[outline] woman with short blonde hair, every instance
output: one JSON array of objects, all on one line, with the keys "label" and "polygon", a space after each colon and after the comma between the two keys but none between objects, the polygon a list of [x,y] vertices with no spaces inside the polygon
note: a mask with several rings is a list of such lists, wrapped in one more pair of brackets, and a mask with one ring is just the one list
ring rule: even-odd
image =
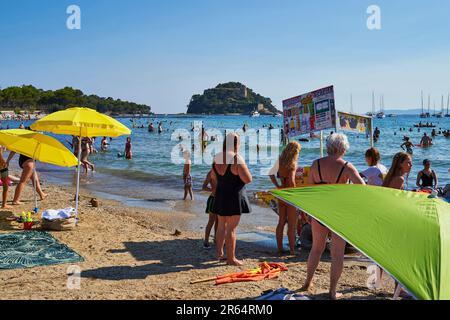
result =
[{"label": "woman with short blonde hair", "polygon": [[[335,133],[328,137],[326,144],[328,156],[324,157],[313,162],[309,177],[309,184],[345,184],[349,182],[356,184],[365,184],[355,167],[350,163],[342,159],[349,148],[349,142],[345,135]],[[307,277],[302,290],[309,290],[312,286],[312,279],[325,249],[328,236],[331,232],[331,255],[332,259],[331,263],[329,296],[333,300],[337,298],[337,285],[343,269],[344,256],[346,243],[343,239],[329,229],[317,220],[312,219],[311,226],[312,226],[313,244],[308,260],[307,269]]]}]

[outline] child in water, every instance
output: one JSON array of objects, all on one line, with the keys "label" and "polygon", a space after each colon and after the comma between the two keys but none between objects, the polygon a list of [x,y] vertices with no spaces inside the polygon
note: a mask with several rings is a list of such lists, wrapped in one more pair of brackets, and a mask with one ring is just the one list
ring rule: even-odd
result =
[{"label": "child in water", "polygon": [[206,250],[207,249],[211,248],[209,241],[211,231],[214,226],[214,239],[217,232],[218,222],[218,216],[214,212],[214,202],[215,198],[216,184],[210,176],[214,173],[212,168],[207,175],[203,184],[202,191],[209,191],[210,195],[208,199],[206,208],[205,213],[209,215],[208,222],[205,229],[205,234],[203,246]]},{"label": "child in water", "polygon": [[101,141],[101,150],[102,152],[106,152],[108,148],[109,142],[108,144],[107,139],[108,138],[104,137],[103,138]]},{"label": "child in water", "polygon": [[183,155],[185,162],[183,170],[184,191],[184,196],[183,200],[186,200],[187,196],[188,192],[192,201],[193,200],[192,179],[190,169],[191,171],[191,166],[190,153],[189,151],[185,151],[184,150]]},{"label": "child in water", "polygon": [[2,184],[3,188],[2,201],[2,209],[10,208],[11,207],[6,204],[9,185],[8,186],[9,181],[8,180],[9,172],[7,164],[4,158],[3,157],[3,153],[5,149],[3,146],[0,146],[0,171]]},{"label": "child in water", "polygon": [[132,158],[132,149],[131,138],[129,137],[128,136],[127,141],[125,146],[125,150],[124,155],[125,153],[125,159],[131,160]]}]

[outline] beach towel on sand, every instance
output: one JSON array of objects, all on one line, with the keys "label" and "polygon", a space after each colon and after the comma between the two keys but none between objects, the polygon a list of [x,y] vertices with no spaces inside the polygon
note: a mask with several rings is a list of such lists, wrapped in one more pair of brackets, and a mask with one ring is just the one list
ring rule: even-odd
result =
[{"label": "beach towel on sand", "polygon": [[257,268],[245,271],[216,277],[216,281],[215,284],[217,285],[229,283],[249,281],[258,281],[266,279],[272,279],[277,277],[283,271],[287,271],[288,269],[284,264],[280,263],[269,263],[265,262],[260,264]]},{"label": "beach towel on sand", "polygon": [[297,294],[294,293],[285,288],[280,288],[276,290],[271,290],[264,292],[261,296],[256,298],[255,300],[264,300],[268,301],[279,300],[309,300],[311,299],[303,295]]},{"label": "beach towel on sand", "polygon": [[42,213],[42,219],[45,219],[51,221],[59,219],[67,219],[75,215],[75,209],[70,207],[71,208],[59,209],[56,210],[50,209],[47,210]]},{"label": "beach towel on sand", "polygon": [[4,234],[0,235],[0,269],[18,269],[48,265],[70,263],[84,261],[82,257],[68,247],[57,240],[47,232],[30,231],[22,232]]}]

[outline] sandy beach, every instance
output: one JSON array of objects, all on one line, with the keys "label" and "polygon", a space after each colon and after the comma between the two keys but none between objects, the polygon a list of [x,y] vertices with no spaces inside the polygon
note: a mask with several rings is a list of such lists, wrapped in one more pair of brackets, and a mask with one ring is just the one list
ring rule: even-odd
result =
[{"label": "sandy beach", "polygon": [[[81,289],[67,289],[67,274],[69,265],[55,265],[22,270],[0,270],[1,295],[0,299],[100,299],[184,299],[188,300],[205,299],[251,299],[260,295],[263,291],[283,287],[293,290],[300,288],[306,276],[306,267],[307,251],[302,251],[298,257],[278,257],[275,251],[250,242],[238,241],[237,254],[246,264],[241,268],[228,266],[214,259],[214,249],[206,250],[202,247],[202,229],[197,232],[189,232],[184,227],[192,217],[190,213],[176,212],[157,212],[141,208],[127,207],[116,201],[99,199],[100,204],[98,208],[92,207],[88,202],[93,196],[81,190],[80,223],[73,231],[51,232],[53,236],[83,256],[84,262],[77,264],[81,270]],[[342,299],[391,299],[393,291],[393,281],[385,279],[382,290],[369,290],[366,285],[368,277],[367,268],[369,264],[359,261],[353,256],[347,256],[344,270],[339,289],[343,295]],[[289,270],[276,279],[266,281],[229,284],[217,286],[212,282],[196,284],[190,284],[191,281],[256,267],[261,261],[284,262],[290,265]],[[42,188],[50,196],[39,204],[41,208],[61,208],[74,205],[73,189],[44,183]],[[23,199],[26,204],[9,210],[0,210],[0,233],[19,231],[22,226],[6,219],[32,207],[32,188],[26,187]],[[313,299],[327,299],[330,265],[328,256],[325,254],[316,274],[314,291],[307,295]],[[181,235],[174,236],[175,229],[181,230]],[[267,226],[268,230],[273,230],[274,226]],[[10,197],[14,190],[13,186],[10,191]]]}]

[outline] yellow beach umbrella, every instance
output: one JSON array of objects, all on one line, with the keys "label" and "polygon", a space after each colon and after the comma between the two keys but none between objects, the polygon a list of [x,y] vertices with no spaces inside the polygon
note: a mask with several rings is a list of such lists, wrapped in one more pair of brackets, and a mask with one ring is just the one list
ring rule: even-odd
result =
[{"label": "yellow beach umbrella", "polygon": [[[131,134],[131,130],[121,123],[113,118],[89,108],[74,107],[59,111],[46,116],[32,124],[31,127],[33,130],[50,132],[56,134],[63,134],[76,136],[80,137],[80,142],[81,142],[81,137],[96,137],[100,136],[115,137]],[[78,198],[79,192],[80,170],[81,144],[79,142],[78,155],[78,167],[76,193],[76,213],[78,216]]]},{"label": "yellow beach umbrella", "polygon": [[[18,129],[12,129],[10,130],[0,130],[0,144],[9,150],[23,155],[35,160],[46,163],[64,167],[77,166],[77,159],[72,152],[56,139],[46,135],[28,130]],[[36,190],[34,187],[35,204],[35,208],[37,211],[37,205]]]},{"label": "yellow beach umbrella", "polygon": [[81,108],[77,107],[55,112],[46,116],[32,124],[31,128],[36,131],[41,131],[50,132],[56,134],[61,134],[72,135],[80,137],[96,137],[100,136],[115,137],[131,134],[131,130],[121,123],[113,118],[89,108]]},{"label": "yellow beach umbrella", "polygon": [[2,145],[11,151],[21,154],[38,161],[63,167],[71,167],[77,165],[77,159],[70,150],[69,150],[60,142],[54,138],[46,135],[28,130],[20,129],[13,129],[9,130],[0,130],[0,145]]}]

